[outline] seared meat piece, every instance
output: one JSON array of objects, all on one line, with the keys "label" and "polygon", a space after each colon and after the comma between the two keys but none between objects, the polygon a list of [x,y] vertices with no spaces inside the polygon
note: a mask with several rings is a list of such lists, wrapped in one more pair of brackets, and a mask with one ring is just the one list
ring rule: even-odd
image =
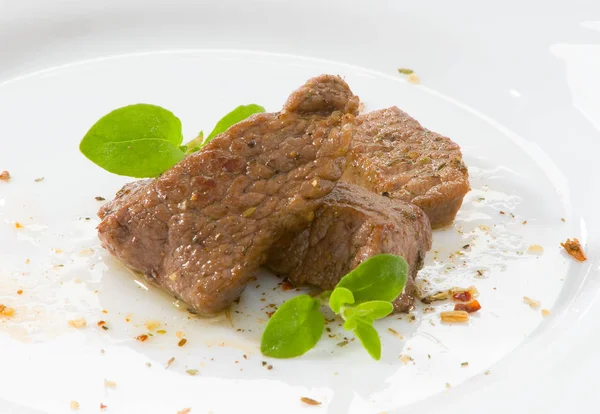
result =
[{"label": "seared meat piece", "polygon": [[448,138],[423,128],[417,121],[396,107],[374,111],[357,117],[357,123],[348,157],[348,164],[342,180],[359,185],[377,193],[396,199],[414,203],[425,211],[433,228],[438,228],[451,223],[458,211],[466,194],[469,190],[468,171],[462,160],[462,155],[459,146]]},{"label": "seared meat piece", "polygon": [[393,200],[373,193],[351,184],[339,183],[327,197],[323,198],[321,207],[316,210],[314,219],[307,228],[296,234],[287,234],[274,245],[270,252],[267,267],[277,274],[285,275],[295,284],[309,284],[318,286],[324,289],[332,289],[342,277],[367,258],[380,253],[390,253],[405,257],[409,265],[409,275],[404,293],[394,301],[395,311],[408,311],[412,306],[414,298],[414,279],[432,242],[430,225],[426,215],[420,208],[400,200]]},{"label": "seared meat piece", "polygon": [[224,309],[241,294],[246,283],[266,260],[268,251],[285,234],[296,232],[307,226],[320,202],[334,187],[345,167],[345,157],[352,134],[359,101],[341,78],[325,75],[310,80],[290,96],[281,113],[256,114],[214,138],[202,151],[189,156],[157,179],[137,182],[124,187],[113,201],[103,206],[99,212],[102,221],[98,227],[99,235],[104,247],[131,268],[146,275],[150,281],[182,300],[199,313],[210,314]]}]

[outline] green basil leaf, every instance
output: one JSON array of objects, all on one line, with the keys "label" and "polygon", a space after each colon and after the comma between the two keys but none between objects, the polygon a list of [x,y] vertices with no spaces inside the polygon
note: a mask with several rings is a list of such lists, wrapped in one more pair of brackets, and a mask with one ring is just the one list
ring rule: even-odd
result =
[{"label": "green basil leaf", "polygon": [[344,323],[343,328],[348,331],[353,331],[357,326],[357,318],[353,316],[350,316]]},{"label": "green basil leaf", "polygon": [[379,336],[377,332],[374,327],[370,324],[362,320],[357,318],[357,325],[353,332],[354,332],[355,336],[359,339],[363,346],[368,352],[374,360],[379,360],[381,356],[381,344]]},{"label": "green basil leaf", "polygon": [[147,104],[136,104],[117,109],[104,116],[92,126],[80,143],[80,151],[90,160],[106,170],[113,173],[137,178],[156,177],[183,159],[184,153],[179,148],[182,142],[181,121],[172,113],[164,108]]},{"label": "green basil leaf", "polygon": [[405,259],[402,257],[389,254],[380,254],[369,258],[360,264],[352,271],[342,278],[336,287],[344,287],[352,292],[356,303],[377,300],[391,302],[403,291],[406,283],[408,271],[408,265]]},{"label": "green basil leaf", "polygon": [[241,105],[236,108],[219,120],[215,127],[207,137],[202,145],[204,145],[213,139],[217,135],[225,131],[233,125],[238,123],[245,119],[254,114],[259,113],[265,112],[265,108],[259,105],[253,104],[247,105]]},{"label": "green basil leaf", "polygon": [[353,295],[351,291],[343,287],[337,287],[331,294],[329,301],[329,305],[332,310],[339,315],[341,307],[347,304],[354,304],[354,299]]},{"label": "green basil leaf", "polygon": [[370,320],[374,320],[383,318],[387,316],[393,312],[393,307],[392,303],[384,301],[368,301],[360,304],[354,308],[354,312],[356,316],[365,319]]},{"label": "green basil leaf", "polygon": [[325,327],[324,317],[320,311],[320,301],[307,295],[300,295],[283,303],[271,317],[263,333],[261,344],[261,351],[264,355],[277,358],[292,358],[303,354],[314,347],[319,340]]}]

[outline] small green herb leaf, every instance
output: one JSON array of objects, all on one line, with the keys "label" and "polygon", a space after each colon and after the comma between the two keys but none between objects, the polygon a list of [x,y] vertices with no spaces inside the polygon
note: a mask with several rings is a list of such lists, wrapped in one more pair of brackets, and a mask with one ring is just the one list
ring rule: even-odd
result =
[{"label": "small green herb leaf", "polygon": [[336,314],[340,314],[340,308],[345,305],[354,303],[354,299],[353,295],[351,291],[343,287],[337,287],[332,293],[329,299],[329,306]]},{"label": "small green herb leaf", "polygon": [[247,105],[241,105],[236,108],[219,120],[215,127],[207,137],[203,145],[204,145],[214,138],[217,135],[225,131],[233,125],[238,123],[245,119],[254,114],[259,113],[265,112],[265,108],[259,105],[253,104]]},{"label": "small green herb leaf", "polygon": [[393,307],[392,303],[385,301],[371,301],[367,302],[363,302],[354,308],[354,314],[362,319],[373,321],[374,320],[383,318],[387,316],[393,312]]},{"label": "small green herb leaf", "polygon": [[283,303],[272,316],[266,327],[261,340],[261,351],[264,355],[277,358],[292,358],[303,354],[314,347],[321,337],[325,324],[325,319],[319,310],[320,301],[307,295],[300,295]]},{"label": "small green herb leaf", "polygon": [[184,153],[179,148],[182,142],[181,123],[179,119],[169,111],[161,107],[147,104],[136,104],[117,109],[104,116],[92,126],[80,143],[80,151],[90,160],[106,170],[113,173],[138,178],[155,177],[171,167],[184,158]]},{"label": "small green herb leaf", "polygon": [[405,259],[402,257],[389,254],[382,254],[370,257],[341,279],[336,288],[343,287],[351,291],[354,297],[355,303],[360,303],[374,300],[392,302],[403,290],[406,283],[408,271],[408,265]]},{"label": "small green herb leaf", "polygon": [[398,68],[398,71],[400,74],[409,75],[415,72],[411,69],[405,68]]},{"label": "small green herb leaf", "polygon": [[375,360],[379,360],[381,356],[381,344],[379,336],[377,332],[374,327],[370,324],[360,319],[357,319],[357,325],[353,332],[354,332],[355,336],[359,339],[363,346],[368,352]]},{"label": "small green herb leaf", "polygon": [[357,322],[357,318],[355,317],[349,317],[344,323],[343,328],[348,331],[353,331],[355,328],[356,330]]}]

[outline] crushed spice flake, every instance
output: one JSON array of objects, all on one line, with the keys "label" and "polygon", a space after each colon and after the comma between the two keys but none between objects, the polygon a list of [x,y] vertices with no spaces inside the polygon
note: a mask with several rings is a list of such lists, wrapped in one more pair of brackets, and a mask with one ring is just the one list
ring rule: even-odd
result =
[{"label": "crushed spice flake", "polygon": [[459,303],[455,304],[454,311],[464,311],[468,313],[473,313],[478,311],[482,308],[480,304],[477,300],[474,300],[468,303]]},{"label": "crushed spice flake", "polygon": [[469,315],[466,311],[462,311],[448,311],[440,313],[441,320],[442,322],[451,324],[466,323],[469,321]]},{"label": "crushed spice flake", "polygon": [[100,403],[100,410],[106,410],[104,409],[108,408],[108,406],[102,403]]},{"label": "crushed spice flake", "polygon": [[23,294],[23,290],[22,289],[18,289],[20,290],[16,290],[18,291],[16,292],[18,295],[22,295]]},{"label": "crushed spice flake", "polygon": [[562,223],[563,222],[566,222],[565,218],[561,218]]},{"label": "crushed spice flake", "polygon": [[35,178],[34,181],[35,182],[40,182],[44,181],[45,177],[37,177],[39,178]]},{"label": "crushed spice flake", "polygon": [[400,74],[407,75],[413,74],[415,72],[411,69],[407,68],[399,68],[397,69]]},{"label": "crushed spice flake", "polygon": [[447,300],[449,297],[449,291],[447,290],[445,291],[437,292],[437,293],[430,295],[429,295],[421,300],[422,302],[426,304],[430,304],[436,301],[440,301]]},{"label": "crushed spice flake", "polygon": [[526,225],[527,224],[527,220],[526,220],[522,222],[522,225]]},{"label": "crushed spice flake", "polygon": [[187,372],[185,373],[187,373],[192,376],[195,376],[198,372],[198,370],[196,369],[189,369],[185,371]]},{"label": "crushed spice flake", "polygon": [[411,356],[407,355],[401,355],[400,360],[402,363],[406,365],[407,364],[410,362],[413,362],[414,360]]},{"label": "crushed spice flake", "polygon": [[5,305],[1,305],[0,303],[0,315],[7,317],[11,317],[12,316],[15,314],[15,310],[14,308],[6,307]]},{"label": "crushed spice flake", "polygon": [[418,84],[420,83],[420,79],[416,74],[412,73],[407,76],[407,78],[408,82],[412,84]]},{"label": "crushed spice flake", "polygon": [[149,337],[149,336],[145,334],[142,334],[134,338],[138,341],[143,342],[145,342]]},{"label": "crushed spice flake", "polygon": [[178,342],[178,347],[182,347],[187,343],[187,339],[183,338]]},{"label": "crushed spice flake", "polygon": [[301,402],[302,402],[306,404],[315,406],[316,405],[321,405],[321,402],[318,401],[308,397],[302,397],[300,398]]},{"label": "crushed spice flake", "polygon": [[402,340],[404,339],[402,335],[398,332],[392,328],[388,328],[388,331],[393,335],[399,339]]},{"label": "crushed spice flake", "polygon": [[161,325],[161,323],[157,321],[151,320],[149,320],[144,323],[144,324],[147,330],[152,332],[158,329]]},{"label": "crushed spice flake", "polygon": [[292,290],[294,287],[292,283],[288,280],[287,279],[282,283],[281,287],[283,291],[285,291]]},{"label": "crushed spice flake", "polygon": [[349,341],[348,343],[348,340],[343,340],[345,341],[342,341],[338,343],[337,344],[338,347],[343,347],[347,345],[348,345]]},{"label": "crushed spice flake", "polygon": [[528,247],[527,252],[529,254],[540,255],[544,253],[544,249],[543,246],[537,244],[533,244]]},{"label": "crushed spice flake", "polygon": [[79,329],[84,328],[87,326],[87,322],[85,318],[81,318],[77,319],[71,320],[68,321],[68,325],[74,328]]},{"label": "crushed spice flake", "polygon": [[0,173],[0,181],[3,181],[8,182],[11,178],[11,176],[9,172],[5,170]]},{"label": "crushed spice flake", "polygon": [[490,370],[486,370],[484,373],[484,375],[489,375],[490,374]]},{"label": "crushed spice flake", "polygon": [[462,362],[461,365],[461,367],[468,367],[469,365],[469,363],[467,362]]},{"label": "crushed spice flake", "polygon": [[175,357],[171,357],[167,362],[166,368],[168,369],[173,363],[175,361]]},{"label": "crushed spice flake", "polygon": [[116,388],[117,384],[115,381],[111,381],[106,379],[105,378],[104,383],[105,388]]},{"label": "crushed spice flake", "polygon": [[567,253],[577,260],[581,262],[588,260],[582,248],[580,243],[577,238],[572,239],[574,240],[569,239],[564,243],[560,243]]},{"label": "crushed spice flake", "polygon": [[80,404],[76,401],[72,401],[71,400],[70,405],[71,410],[75,411],[79,409],[80,408]]},{"label": "crushed spice flake", "polygon": [[177,414],[189,414],[191,412],[191,408],[185,408],[183,409],[178,411]]},{"label": "crushed spice flake", "polygon": [[269,365],[266,366],[267,371],[268,370],[272,370],[273,368],[273,366],[269,364]]},{"label": "crushed spice flake", "polygon": [[153,367],[151,366],[153,365],[149,362],[148,361],[145,365],[149,368]]},{"label": "crushed spice flake", "polygon": [[525,303],[531,307],[532,309],[536,309],[540,307],[541,306],[541,302],[537,300],[535,300],[526,296],[523,297],[524,303]]},{"label": "crushed spice flake", "polygon": [[15,222],[14,226],[15,226],[16,229],[21,229],[25,227],[19,222]]},{"label": "crushed spice flake", "polygon": [[542,309],[541,312],[542,316],[545,317],[549,316],[550,314],[550,310],[546,309]]},{"label": "crushed spice flake", "polygon": [[105,201],[105,198],[100,196],[96,196],[95,199],[97,201]]},{"label": "crushed spice flake", "polygon": [[159,335],[163,335],[167,333],[167,331],[162,329],[160,330],[158,330],[155,332]]}]

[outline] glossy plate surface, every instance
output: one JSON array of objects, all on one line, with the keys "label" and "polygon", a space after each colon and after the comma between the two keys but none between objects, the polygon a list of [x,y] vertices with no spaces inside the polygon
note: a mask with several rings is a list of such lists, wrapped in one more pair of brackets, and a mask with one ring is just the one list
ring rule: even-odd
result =
[{"label": "glossy plate surface", "polygon": [[[561,2],[505,2],[501,10],[485,9],[476,2],[417,4],[413,2],[231,1],[141,3],[130,1],[0,2],[0,170],[10,170],[12,180],[0,183],[0,303],[17,309],[13,318],[0,317],[0,413],[66,413],[76,400],[81,413],[98,413],[102,403],[109,413],[174,413],[189,407],[192,413],[282,413],[462,413],[475,407],[489,413],[516,412],[555,413],[595,407],[600,400],[595,388],[598,368],[600,263],[599,174],[595,167],[600,141],[600,6]],[[129,179],[110,175],[89,162],[78,151],[79,140],[100,116],[119,106],[145,101],[169,108],[182,120],[185,140],[210,129],[221,116],[240,104],[259,103],[271,111],[279,110],[288,94],[310,77],[323,73],[341,74],[370,110],[397,105],[429,128],[452,138],[462,147],[473,185],[453,226],[434,232],[434,246],[420,275],[422,288],[428,293],[454,286],[478,288],[482,310],[465,326],[441,324],[439,314],[452,304],[418,305],[412,316],[400,315],[378,322],[384,350],[378,364],[334,322],[315,350],[296,360],[274,360],[260,356],[259,338],[272,308],[297,292],[282,292],[279,280],[265,273],[249,287],[229,314],[207,319],[195,318],[167,296],[134,277],[100,247],[95,231],[98,196],[108,199]],[[574,236],[582,242],[590,259],[580,264],[564,253],[559,243]],[[416,86],[396,71],[400,67],[412,68],[421,80]],[[87,327],[75,330],[67,321],[85,317]],[[534,310],[523,301],[524,295],[542,303]],[[316,407],[301,402],[301,396],[322,402]],[[144,343],[134,338],[151,333]]]}]

